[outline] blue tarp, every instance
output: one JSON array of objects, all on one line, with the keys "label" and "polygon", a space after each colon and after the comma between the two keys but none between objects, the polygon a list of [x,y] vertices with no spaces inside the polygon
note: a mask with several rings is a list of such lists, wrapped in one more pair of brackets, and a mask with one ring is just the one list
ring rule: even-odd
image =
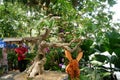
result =
[{"label": "blue tarp", "polygon": [[1,38],[0,40],[0,48],[4,48],[6,45],[6,44]]},{"label": "blue tarp", "polygon": [[12,49],[12,48],[16,48],[18,46],[15,44],[6,44],[5,47]]},{"label": "blue tarp", "polygon": [[4,42],[1,38],[0,41],[0,48],[8,48],[13,49],[11,48],[16,48],[18,46],[15,44],[11,44]]}]

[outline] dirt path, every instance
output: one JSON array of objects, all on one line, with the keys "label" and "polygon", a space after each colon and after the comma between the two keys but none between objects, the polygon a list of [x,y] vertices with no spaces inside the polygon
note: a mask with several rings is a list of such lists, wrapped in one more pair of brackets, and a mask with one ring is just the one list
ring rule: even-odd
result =
[{"label": "dirt path", "polygon": [[[35,78],[29,80],[69,80],[68,79],[68,75],[65,73],[54,71],[45,71],[44,74],[36,76]],[[19,71],[13,71],[9,72],[9,73],[4,75],[0,77],[0,80],[28,80],[27,78],[27,74],[23,72],[24,73],[20,73]]]},{"label": "dirt path", "polygon": [[13,77],[21,72],[17,71],[11,71],[9,72],[7,73],[9,74],[5,74],[0,77],[0,80],[15,80],[12,78],[15,78]]}]

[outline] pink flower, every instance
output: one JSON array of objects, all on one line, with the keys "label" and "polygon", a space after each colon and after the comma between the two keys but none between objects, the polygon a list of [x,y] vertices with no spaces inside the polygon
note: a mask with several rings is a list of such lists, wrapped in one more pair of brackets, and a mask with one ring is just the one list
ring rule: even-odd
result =
[{"label": "pink flower", "polygon": [[59,64],[59,65],[61,68],[63,64]]}]

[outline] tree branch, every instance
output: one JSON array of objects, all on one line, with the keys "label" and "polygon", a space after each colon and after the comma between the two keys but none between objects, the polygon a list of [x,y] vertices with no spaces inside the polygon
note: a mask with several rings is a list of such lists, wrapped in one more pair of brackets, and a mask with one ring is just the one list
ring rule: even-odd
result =
[{"label": "tree branch", "polygon": [[[47,47],[58,47],[68,50],[71,52],[75,51],[76,49],[78,49],[79,45],[81,44],[81,39],[74,39],[70,41],[70,43],[58,43],[58,42],[57,43],[48,43],[46,42],[44,45],[46,45]],[[72,43],[74,43],[74,42],[78,42],[77,45],[73,49],[69,47]],[[78,41],[79,41],[79,42]]]},{"label": "tree branch", "polygon": [[50,29],[46,28],[46,30],[44,34],[40,36],[42,37],[42,40],[44,40],[48,37],[50,33]]},{"label": "tree branch", "polygon": [[[78,50],[79,45],[80,47],[81,41],[81,39],[79,42],[73,49],[68,46],[63,46],[63,48],[71,52],[74,52],[77,48]],[[75,39],[74,41],[70,41],[72,42],[76,41]]]}]

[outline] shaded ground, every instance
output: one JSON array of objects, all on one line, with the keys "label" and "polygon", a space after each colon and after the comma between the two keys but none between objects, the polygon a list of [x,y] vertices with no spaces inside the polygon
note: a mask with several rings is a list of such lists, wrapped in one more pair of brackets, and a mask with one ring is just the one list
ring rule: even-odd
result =
[{"label": "shaded ground", "polygon": [[38,76],[33,79],[35,80],[68,80],[68,75],[65,73],[54,71],[47,71],[42,75]]},{"label": "shaded ground", "polygon": [[13,77],[21,72],[18,71],[11,71],[7,74],[3,74],[5,75],[0,76],[0,80],[15,80],[12,78],[15,78]]},{"label": "shaded ground", "polygon": [[0,80],[68,80],[68,75],[65,73],[54,71],[45,71],[43,75],[36,76],[35,78],[29,79],[27,78],[27,74],[25,73],[21,73],[18,71],[13,71],[9,72],[9,73],[4,75],[0,77]]}]

